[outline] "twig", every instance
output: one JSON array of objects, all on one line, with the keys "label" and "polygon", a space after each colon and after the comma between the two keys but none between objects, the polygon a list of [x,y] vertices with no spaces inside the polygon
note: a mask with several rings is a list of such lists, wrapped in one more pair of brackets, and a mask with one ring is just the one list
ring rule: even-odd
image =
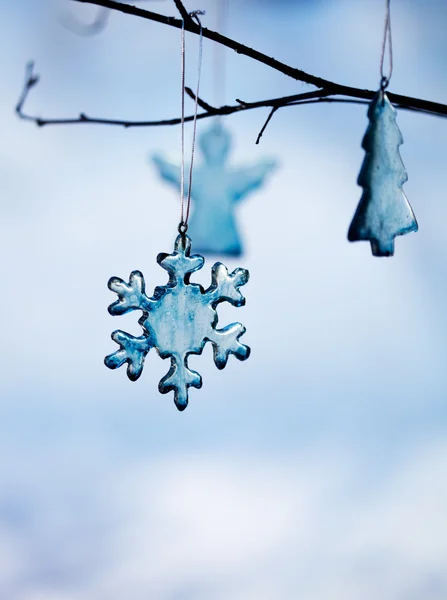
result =
[{"label": "twig", "polygon": [[[225,107],[223,107],[221,109],[217,109],[204,101],[204,100],[199,97],[197,97],[197,104],[206,111],[211,114],[217,114],[219,110],[221,110]],[[194,101],[196,101],[196,96],[192,89],[186,86],[185,87],[185,91],[188,96]]]},{"label": "twig", "polygon": [[[197,103],[206,111],[198,114],[196,118],[201,119],[219,115],[228,115],[238,112],[263,107],[280,108],[318,102],[345,103],[365,103],[373,98],[376,92],[363,90],[366,100],[340,98],[335,95],[330,96],[330,92],[324,89],[320,89],[310,92],[253,102],[247,102],[237,99],[237,104],[219,107],[213,107],[200,98]],[[85,112],[80,113],[78,117],[60,118],[62,119],[44,118],[24,113],[24,105],[30,91],[39,81],[39,76],[33,73],[34,62],[29,62],[26,67],[24,86],[16,106],[16,113],[21,119],[34,122],[39,126],[52,125],[93,124],[120,126],[125,128],[176,125],[181,122],[181,118],[172,118],[168,119],[139,121],[118,119],[107,119],[88,116]],[[415,107],[415,99],[393,94],[389,94],[390,99],[398,98],[402,101],[395,103],[398,108],[420,112],[426,112],[433,115],[447,116],[447,106],[430,103],[436,106],[439,110],[424,111],[419,108]],[[195,95],[190,88],[185,88],[190,98],[195,99]],[[184,118],[186,122],[193,121],[193,114]],[[263,133],[267,124],[263,128]]]},{"label": "twig", "polygon": [[37,117],[30,116],[23,113],[23,106],[30,91],[39,81],[39,76],[34,74],[34,63],[31,61],[26,64],[25,70],[25,77],[24,86],[21,93],[15,109],[20,118],[36,122],[39,121]]},{"label": "twig", "polygon": [[185,23],[185,28],[193,26],[195,26],[195,23],[184,6],[180,0],[174,0],[176,7]]},{"label": "twig", "polygon": [[276,107],[273,107],[268,116],[265,122],[258,135],[255,143],[258,145],[262,136],[270,121],[276,111],[278,110],[279,106],[274,106]]},{"label": "twig", "polygon": [[[269,106],[273,107],[275,106],[280,107],[305,100],[326,97],[331,93],[323,89],[316,90],[295,95],[286,96],[278,98],[261,101],[251,102],[247,102],[240,99],[236,99],[236,102],[242,107],[246,109],[259,108],[257,107]],[[371,92],[371,98],[374,97],[375,92]]]}]

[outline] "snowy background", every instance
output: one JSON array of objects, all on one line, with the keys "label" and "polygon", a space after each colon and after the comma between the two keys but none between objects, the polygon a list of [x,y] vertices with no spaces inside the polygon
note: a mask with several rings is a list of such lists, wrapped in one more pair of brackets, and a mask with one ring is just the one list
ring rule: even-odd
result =
[{"label": "snowy background", "polygon": [[[394,259],[373,259],[368,243],[348,244],[345,235],[361,193],[355,181],[364,155],[360,143],[367,125],[366,106],[314,105],[284,109],[275,115],[258,147],[253,144],[269,110],[264,108],[226,119],[234,138],[233,163],[249,163],[261,157],[276,157],[282,165],[263,189],[240,206],[239,216],[248,253],[238,261],[225,260],[229,267],[244,266],[251,271],[246,308],[222,310],[222,322],[243,321],[253,354],[245,364],[231,359],[222,373],[214,367],[210,348],[190,363],[203,374],[204,388],[191,391],[189,409],[179,414],[170,395],[159,396],[156,385],[169,366],[153,352],[138,383],[128,381],[123,369],[112,372],[103,366],[103,357],[115,349],[109,335],[115,327],[137,333],[135,315],[114,319],[105,310],[114,297],[107,288],[107,278],[141,268],[151,289],[167,279],[154,260],[159,251],[171,252],[178,219],[178,201],[172,190],[158,180],[148,158],[155,150],[179,159],[179,128],[135,129],[89,126],[39,128],[15,118],[13,110],[22,86],[25,63],[32,57],[42,78],[25,108],[43,116],[91,115],[139,119],[179,116],[179,31],[115,13],[101,36],[80,39],[60,26],[57,18],[67,9],[88,22],[97,10],[67,2],[25,0],[1,4],[0,209],[1,312],[0,421],[0,598],[9,600],[378,600],[444,600],[447,596],[447,276],[446,120],[400,110],[397,120],[405,141],[400,150],[410,178],[404,188],[418,219],[420,232],[397,239]],[[228,35],[296,67],[339,82],[372,89],[377,86],[385,2],[374,0],[283,2],[242,0],[231,2]],[[392,0],[395,69],[390,90],[446,103],[447,4],[441,0]],[[228,50],[227,101],[267,98],[311,89]],[[213,102],[213,45],[205,40],[202,96]],[[195,82],[197,38],[187,35],[188,85]],[[204,24],[215,28],[215,2],[204,0],[186,7],[208,9]],[[144,6],[174,16],[171,1]],[[207,284],[208,268],[196,278]]]}]

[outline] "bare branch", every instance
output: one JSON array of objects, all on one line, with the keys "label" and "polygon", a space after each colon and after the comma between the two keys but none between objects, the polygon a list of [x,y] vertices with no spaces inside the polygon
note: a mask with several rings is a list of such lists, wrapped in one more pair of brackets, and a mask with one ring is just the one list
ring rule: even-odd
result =
[{"label": "bare branch", "polygon": [[[272,68],[296,80],[313,85],[327,91],[326,95],[351,97],[359,99],[370,100],[376,92],[336,83],[310,74],[290,66],[247,46],[209,29],[202,27],[202,33],[203,37],[210,39]],[[127,14],[154,21],[178,28],[182,28],[182,20],[169,17],[111,0],[70,0],[72,1],[106,7]],[[447,106],[442,104],[386,92],[392,103],[411,109],[445,117],[447,116]],[[193,20],[185,21],[185,30],[198,34],[200,29]],[[174,0],[176,4],[182,4],[178,0]]]},{"label": "bare branch", "polygon": [[[198,105],[205,110],[196,117],[202,119],[218,115],[228,115],[245,110],[249,110],[261,107],[272,107],[272,110],[257,139],[258,143],[273,115],[279,108],[319,102],[341,102],[364,103],[373,99],[376,91],[347,86],[315,76],[280,62],[260,52],[206,28],[202,28],[203,36],[264,64],[295,79],[318,87],[317,90],[300,94],[252,102],[236,100],[237,104],[230,106],[213,107],[200,98],[197,99]],[[81,112],[78,117],[72,117],[59,119],[43,118],[26,114],[23,108],[31,88],[37,84],[39,77],[33,74],[33,63],[28,63],[25,83],[15,110],[20,118],[34,122],[38,125],[94,124],[113,125],[125,127],[139,127],[175,125],[181,122],[180,118],[144,121],[138,121],[119,119],[107,119],[88,116]],[[111,0],[71,0],[77,2],[91,4],[178,28],[184,23],[185,29],[193,33],[199,33],[200,28],[188,13],[180,0],[173,0],[183,19],[169,17]],[[398,108],[439,116],[447,117],[447,105],[392,93],[388,93],[389,100]],[[188,95],[195,100],[195,96],[190,88],[185,88]],[[193,116],[189,115],[184,121],[193,121]]]},{"label": "bare branch", "polygon": [[[240,99],[236,99],[236,102],[242,107],[246,109],[251,109],[266,106],[274,107],[275,106],[280,107],[306,100],[325,97],[331,93],[323,89],[320,89],[309,92],[302,93],[297,95],[292,95],[263,101],[247,102]],[[374,96],[375,92],[371,92],[371,100]]]},{"label": "bare branch", "polygon": [[[292,78],[318,87],[326,87],[329,85],[335,85],[328,81],[292,67],[245,45],[204,27],[202,27],[202,36],[225,46],[241,54],[249,57],[287,75]],[[190,16],[183,7],[186,14],[180,11],[180,5],[183,6],[179,0],[173,0],[184,18],[182,19],[177,19],[173,17],[169,17],[150,11],[141,9],[136,7],[111,0],[70,0],[76,2],[90,4],[105,7],[130,15],[150,20],[170,26],[181,29],[184,19],[186,30],[192,33],[199,34],[200,28]]]},{"label": "bare branch", "polygon": [[[213,107],[199,97],[198,105],[206,111],[198,114],[196,118],[201,119],[219,115],[229,115],[237,112],[264,107],[278,108],[318,102],[344,103],[348,102],[355,103],[364,103],[374,98],[376,91],[360,90],[362,94],[361,99],[353,99],[339,98],[337,94],[331,94],[328,90],[320,89],[309,92],[253,102],[247,102],[237,99],[237,104],[218,107]],[[73,117],[57,119],[34,116],[24,112],[24,106],[30,91],[39,82],[39,76],[34,74],[33,69],[34,65],[31,61],[26,67],[25,82],[16,107],[16,112],[21,119],[34,122],[39,126],[50,125],[95,124],[121,126],[125,128],[176,125],[182,122],[180,118],[141,121],[118,119],[107,119],[89,116],[84,112],[80,113],[78,117]],[[416,106],[418,102],[424,102],[416,99],[389,93],[390,100],[401,99],[394,104],[398,108],[447,117],[447,106],[434,103],[429,103],[435,109],[431,110],[424,110]],[[185,88],[188,95],[195,101],[195,93],[189,88]],[[193,114],[185,117],[186,123],[193,120]],[[262,129],[262,136],[268,121]]]},{"label": "bare branch", "polygon": [[186,29],[186,25],[190,26],[195,24],[193,20],[184,6],[180,0],[174,0],[176,7],[185,23],[185,27]]},{"label": "bare branch", "polygon": [[258,145],[262,136],[268,125],[275,112],[278,110],[279,106],[274,106],[276,107],[273,107],[268,116],[265,122],[258,135],[255,143]]},{"label": "bare branch", "polygon": [[30,91],[39,81],[39,76],[34,74],[34,63],[31,61],[27,63],[25,70],[25,79],[23,88],[16,106],[15,110],[19,117],[25,120],[29,120],[33,121],[37,123],[38,119],[37,117],[29,116],[23,113],[23,106]]},{"label": "bare branch", "polygon": [[[197,97],[197,104],[206,111],[210,113],[211,114],[217,114],[217,110],[218,111],[223,109],[217,109],[214,107],[207,103],[199,97]],[[185,86],[185,91],[188,96],[194,101],[196,101],[196,96],[192,89],[188,87]]]}]

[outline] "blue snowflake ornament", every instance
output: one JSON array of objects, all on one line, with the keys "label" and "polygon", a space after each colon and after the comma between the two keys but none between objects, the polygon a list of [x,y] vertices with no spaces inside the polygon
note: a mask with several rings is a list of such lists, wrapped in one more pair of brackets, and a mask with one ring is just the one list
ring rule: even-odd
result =
[{"label": "blue snowflake ornament", "polygon": [[[261,186],[268,175],[277,166],[274,160],[262,160],[255,164],[241,168],[231,168],[227,163],[231,142],[230,134],[219,121],[201,134],[199,141],[204,161],[194,168],[194,178],[191,191],[192,205],[192,212],[189,223],[188,231],[194,241],[195,247],[199,253],[238,256],[242,254],[243,248],[236,221],[235,210],[237,206],[247,195]],[[180,190],[180,166],[172,163],[155,154],[152,159],[162,179]],[[187,192],[188,182],[185,181],[185,196]]]},{"label": "blue snowflake ornament", "polygon": [[404,142],[401,133],[396,123],[396,112],[384,91],[380,90],[371,103],[368,111],[369,125],[363,139],[362,146],[366,153],[358,178],[358,183],[364,190],[348,232],[348,241],[366,240],[371,242],[372,255],[380,257],[394,255],[394,240],[396,236],[418,231],[418,226],[414,213],[402,189],[403,184],[407,181],[408,177],[399,152],[399,146]]},{"label": "blue snowflake ornament", "polygon": [[171,368],[159,384],[160,393],[174,392],[174,401],[179,410],[184,410],[188,403],[188,387],[202,387],[202,377],[188,368],[188,357],[192,354],[201,354],[206,343],[211,342],[214,352],[214,363],[219,370],[224,368],[231,353],[241,361],[249,358],[250,348],[238,341],[245,332],[245,327],[238,322],[217,330],[218,315],[216,309],[218,304],[225,301],[237,307],[245,305],[245,299],[239,288],[247,283],[250,274],[246,269],[238,268],[230,274],[225,266],[218,262],[212,267],[212,282],[206,292],[201,285],[190,283],[190,274],[203,268],[204,258],[198,254],[190,256],[191,240],[184,233],[176,238],[173,254],[160,253],[157,258],[158,264],[170,273],[167,285],[156,287],[152,297],[146,296],[144,277],[140,271],[132,271],[128,283],[117,277],[112,277],[108,283],[108,288],[118,295],[118,300],[109,306],[109,313],[114,316],[121,315],[134,310],[142,310],[142,316],[138,321],[143,330],[143,336],[135,337],[120,330],[112,332],[112,339],[121,347],[105,358],[105,365],[113,370],[127,363],[127,374],[130,380],[136,381],[142,373],[145,358],[151,348],[156,348],[161,358],[171,358]]}]

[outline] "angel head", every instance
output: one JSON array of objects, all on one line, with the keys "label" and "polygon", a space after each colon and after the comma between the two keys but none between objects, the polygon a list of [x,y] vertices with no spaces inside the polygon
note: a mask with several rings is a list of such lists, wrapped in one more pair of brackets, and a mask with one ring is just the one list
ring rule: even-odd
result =
[{"label": "angel head", "polygon": [[206,162],[209,164],[222,164],[225,162],[230,150],[231,142],[231,138],[229,132],[224,128],[220,122],[217,122],[202,133],[199,140],[200,147]]}]

